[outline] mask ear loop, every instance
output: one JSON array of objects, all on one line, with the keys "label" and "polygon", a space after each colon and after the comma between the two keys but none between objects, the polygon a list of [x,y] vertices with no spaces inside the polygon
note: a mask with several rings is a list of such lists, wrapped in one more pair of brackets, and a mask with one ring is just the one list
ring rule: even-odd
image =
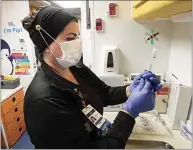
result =
[{"label": "mask ear loop", "polygon": [[50,48],[50,46],[49,46],[41,32],[42,29],[43,31],[44,32],[54,41],[58,44],[59,44],[56,40],[51,37],[40,25],[36,25],[36,27],[35,27],[37,31],[39,31],[40,34],[44,41],[48,47],[50,51],[55,57],[56,58],[57,58]]},{"label": "mask ear loop", "polygon": [[[37,29],[40,33],[40,30],[44,31],[50,38],[58,44],[60,45],[52,36],[39,25],[36,25],[36,31]],[[42,34],[41,33],[41,35],[42,35]],[[44,38],[44,40],[45,40],[45,39]]]}]

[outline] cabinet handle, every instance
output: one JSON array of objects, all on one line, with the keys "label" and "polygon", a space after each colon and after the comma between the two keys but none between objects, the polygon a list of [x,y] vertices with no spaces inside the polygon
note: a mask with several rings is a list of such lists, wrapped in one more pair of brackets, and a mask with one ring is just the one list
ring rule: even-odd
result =
[{"label": "cabinet handle", "polygon": [[142,1],[138,2],[139,3],[135,5],[134,8],[137,8],[144,4],[147,0],[140,0]]},{"label": "cabinet handle", "polygon": [[12,99],[12,102],[15,102],[16,100],[16,98],[14,96]]},{"label": "cabinet handle", "polygon": [[91,22],[90,17],[90,13],[89,0],[86,0],[86,29],[91,29]]},{"label": "cabinet handle", "polygon": [[165,99],[162,99],[163,104],[164,103],[167,103]]},{"label": "cabinet handle", "polygon": [[21,126],[19,129],[19,133],[22,129],[22,128]]},{"label": "cabinet handle", "polygon": [[18,110],[17,106],[15,109],[15,112],[19,111]]},{"label": "cabinet handle", "polygon": [[17,120],[18,123],[20,121],[20,117],[18,117]]}]

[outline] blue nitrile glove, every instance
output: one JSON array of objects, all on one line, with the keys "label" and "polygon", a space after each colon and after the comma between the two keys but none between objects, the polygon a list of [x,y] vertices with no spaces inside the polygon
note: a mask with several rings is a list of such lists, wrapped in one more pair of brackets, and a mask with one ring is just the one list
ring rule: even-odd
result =
[{"label": "blue nitrile glove", "polygon": [[155,91],[159,91],[161,89],[162,85],[160,82],[161,81],[157,79],[155,74],[154,74],[150,71],[145,71],[136,76],[133,82],[130,86],[130,90],[131,92],[137,87],[139,83],[141,78],[148,79],[152,84]]},{"label": "blue nitrile glove", "polygon": [[155,92],[160,90],[162,86],[163,85],[159,82],[161,81],[157,79],[155,74],[154,74],[150,71],[146,72],[148,73],[142,75],[142,78],[146,79],[150,79],[149,80],[152,84],[154,88]]},{"label": "blue nitrile glove", "polygon": [[124,102],[123,109],[127,111],[135,118],[139,115],[139,113],[145,112],[148,111],[153,110],[155,106],[155,92],[151,83],[149,80],[141,78],[139,85],[134,89],[129,97],[125,103]]},{"label": "blue nitrile glove", "polygon": [[[130,90],[131,92],[138,86],[141,79],[143,75],[148,73],[149,72],[145,70],[145,71],[141,73],[134,78],[133,82],[130,86]],[[145,75],[145,77],[146,77],[146,76]]]}]

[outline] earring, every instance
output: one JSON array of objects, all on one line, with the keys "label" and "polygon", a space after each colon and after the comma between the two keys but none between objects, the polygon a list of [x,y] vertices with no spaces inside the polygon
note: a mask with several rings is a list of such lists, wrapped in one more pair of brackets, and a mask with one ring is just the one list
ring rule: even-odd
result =
[{"label": "earring", "polygon": [[46,49],[45,52],[49,53],[51,51],[48,49]]}]

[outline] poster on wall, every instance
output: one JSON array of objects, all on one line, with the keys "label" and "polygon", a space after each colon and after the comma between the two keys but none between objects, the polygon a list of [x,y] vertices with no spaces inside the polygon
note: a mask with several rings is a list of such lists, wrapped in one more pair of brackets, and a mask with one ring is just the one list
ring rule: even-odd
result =
[{"label": "poster on wall", "polygon": [[[18,24],[17,21],[14,21],[10,20],[7,22],[7,26],[4,26],[4,28],[2,28],[3,33],[3,37],[8,41],[6,43],[5,40],[2,40],[3,45],[5,45],[1,49],[2,58],[1,59],[2,65],[5,67],[2,67],[2,75],[13,75],[11,74],[18,75],[30,75],[31,68],[30,67],[30,61],[27,55],[27,47],[26,40],[22,37],[23,33],[23,29],[21,26],[21,24]],[[9,45],[8,43],[9,41]]]},{"label": "poster on wall", "polygon": [[1,39],[1,75],[4,76],[12,75],[14,71],[13,62],[13,60],[11,54],[11,50],[9,45],[5,40]]},{"label": "poster on wall", "polygon": [[[23,28],[21,20],[27,16],[30,13],[29,8],[28,1],[21,1],[17,0],[19,1],[3,1],[2,4],[2,12],[1,10],[2,16],[1,26],[2,24],[1,31],[1,38],[3,39],[9,44],[11,52],[10,54],[12,58],[12,53],[20,53],[24,54],[25,52],[27,57],[28,55],[27,63],[25,62],[24,64],[24,60],[23,58],[21,62],[19,59],[18,63],[14,58],[12,61],[13,65],[13,75],[18,74],[25,74],[23,75],[16,75],[19,79],[20,77],[21,85],[23,86],[24,90],[25,91],[34,77],[35,74],[37,70],[37,68],[34,64],[36,59],[35,58],[35,53],[33,43],[30,38],[28,32]],[[18,67],[20,66],[20,68],[31,68],[29,69],[25,69],[19,70]],[[19,64],[17,68],[16,66],[16,62]],[[5,64],[5,70],[8,65]],[[30,61],[30,65],[29,67],[29,63]]]},{"label": "poster on wall", "polygon": [[30,75],[30,61],[27,55],[25,54],[27,53],[14,53],[16,52],[12,53],[12,57],[15,63],[15,75]]}]

